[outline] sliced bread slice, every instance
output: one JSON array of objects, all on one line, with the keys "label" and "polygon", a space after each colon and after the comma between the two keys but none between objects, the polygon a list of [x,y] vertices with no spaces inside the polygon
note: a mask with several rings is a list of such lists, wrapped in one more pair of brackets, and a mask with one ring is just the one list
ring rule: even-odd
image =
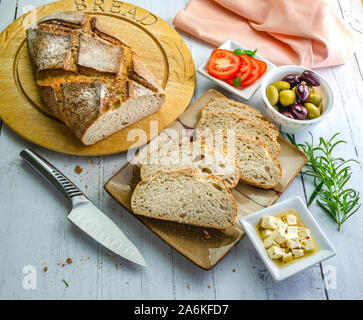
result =
[{"label": "sliced bread slice", "polygon": [[138,184],[135,189],[131,199],[131,206],[134,214],[165,220],[198,226],[219,229],[225,229],[232,224],[237,214],[237,208],[235,200],[228,188],[223,181],[211,175],[206,180],[192,169],[184,169],[179,171],[165,172],[161,171],[149,176]]},{"label": "sliced bread slice", "polygon": [[272,121],[263,115],[256,109],[248,105],[226,98],[213,98],[206,103],[201,112],[207,112],[220,111],[237,114],[238,115],[249,120],[257,121],[269,128],[276,140],[279,136],[279,132],[277,128]]},{"label": "sliced bread slice", "polygon": [[212,146],[216,152],[223,150],[226,150],[230,155],[234,157],[240,169],[240,180],[245,183],[254,186],[265,189],[272,189],[281,181],[282,171],[280,163],[278,159],[273,159],[266,145],[260,141],[256,141],[241,135],[234,135],[228,136],[224,134],[222,139],[217,139],[212,135],[204,138],[203,140],[207,146]]},{"label": "sliced bread slice", "polygon": [[209,112],[203,113],[197,125],[197,136],[209,135],[212,131],[219,131],[234,130],[236,134],[240,134],[251,138],[252,140],[261,141],[265,144],[270,151],[273,158],[277,158],[280,151],[280,146],[269,129],[265,126],[255,121],[249,120],[232,113],[223,112],[217,111],[219,112]]},{"label": "sliced bread slice", "polygon": [[156,151],[149,153],[140,166],[140,175],[142,180],[146,180],[146,177],[159,171],[173,171],[183,169],[192,168],[201,175],[205,179],[212,174],[224,181],[229,188],[233,188],[237,185],[240,176],[238,167],[235,161],[222,150],[221,152],[216,152],[212,149],[207,147],[200,140],[192,143],[175,144],[162,146]]}]

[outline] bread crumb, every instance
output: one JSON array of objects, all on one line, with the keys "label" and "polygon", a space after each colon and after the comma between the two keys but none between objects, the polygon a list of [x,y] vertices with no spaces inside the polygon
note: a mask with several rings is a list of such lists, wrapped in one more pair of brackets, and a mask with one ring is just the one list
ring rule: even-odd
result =
[{"label": "bread crumb", "polygon": [[83,168],[81,168],[78,164],[75,168],[75,172],[78,174],[81,174],[83,170]]},{"label": "bread crumb", "polygon": [[190,286],[188,285],[186,286],[188,290],[190,290]]},{"label": "bread crumb", "polygon": [[64,264],[60,265],[63,267],[66,265]]},{"label": "bread crumb", "polygon": [[45,265],[43,270],[46,271],[48,270],[48,267],[46,266]]},{"label": "bread crumb", "polygon": [[88,189],[88,185],[85,185],[85,189]]},{"label": "bread crumb", "polygon": [[209,284],[208,286],[209,290],[211,287]]},{"label": "bread crumb", "polygon": [[236,272],[236,269],[231,270],[234,272]]},{"label": "bread crumb", "polygon": [[67,263],[71,264],[73,262],[71,258],[69,258],[65,261],[67,261]]},{"label": "bread crumb", "polygon": [[204,236],[206,240],[211,239],[212,238],[210,234],[205,230],[204,231]]}]

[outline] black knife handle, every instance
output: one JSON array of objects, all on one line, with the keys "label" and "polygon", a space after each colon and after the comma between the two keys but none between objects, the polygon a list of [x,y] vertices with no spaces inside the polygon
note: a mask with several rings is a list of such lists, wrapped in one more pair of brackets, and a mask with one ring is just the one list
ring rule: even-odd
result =
[{"label": "black knife handle", "polygon": [[72,201],[72,198],[79,196],[85,196],[82,191],[57,169],[46,160],[32,150],[26,149],[20,152],[20,157],[36,171],[44,178],[54,187],[69,200]]}]

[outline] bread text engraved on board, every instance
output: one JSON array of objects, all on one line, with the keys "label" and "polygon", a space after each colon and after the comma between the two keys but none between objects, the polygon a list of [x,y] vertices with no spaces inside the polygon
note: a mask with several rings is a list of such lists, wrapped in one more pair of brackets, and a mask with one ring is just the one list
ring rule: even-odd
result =
[{"label": "bread text engraved on board", "polygon": [[84,0],[73,0],[75,7],[77,11],[86,11],[90,10],[94,12],[106,12],[123,16],[127,18],[135,21],[143,25],[148,26],[155,25],[158,21],[158,17],[151,13],[145,10],[127,3],[117,0],[94,0],[90,1]]}]

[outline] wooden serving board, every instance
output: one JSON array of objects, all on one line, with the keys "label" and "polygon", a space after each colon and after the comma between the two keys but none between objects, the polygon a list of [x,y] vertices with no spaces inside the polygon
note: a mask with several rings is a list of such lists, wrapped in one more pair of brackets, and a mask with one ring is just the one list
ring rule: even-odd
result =
[{"label": "wooden serving board", "polygon": [[[308,159],[305,154],[281,136],[278,141],[282,147],[279,157],[282,168],[282,177],[280,182],[273,190],[264,190],[247,185],[240,182],[232,192],[236,200],[238,208],[238,214],[233,225],[225,230],[219,230],[195,227],[172,222],[159,220],[135,215],[144,225],[184,256],[203,269],[208,270],[216,266],[244,236],[245,234],[239,223],[241,217],[260,210],[273,204],[302,169]],[[191,136],[194,128],[200,117],[200,111],[204,104],[212,98],[225,96],[212,88],[203,95],[178,118],[169,128],[162,132],[158,138],[151,141],[147,148],[142,149],[137,156],[141,156],[144,152],[153,150],[162,144],[178,142],[183,129],[187,129]],[[121,169],[105,184],[105,190],[131,213],[130,201],[134,188],[140,180],[139,168],[130,161]]]},{"label": "wooden serving board", "polygon": [[[134,5],[114,0],[62,0],[38,8],[24,15],[18,19],[0,34],[0,63],[1,67],[0,88],[0,116],[5,123],[17,133],[26,139],[40,146],[56,151],[69,154],[89,156],[115,154],[144,144],[156,136],[179,116],[189,104],[195,90],[195,69],[192,57],[185,43],[178,33],[167,23],[154,14]],[[115,33],[127,43],[132,46],[146,66],[153,72],[164,88],[167,96],[166,103],[158,112],[107,138],[92,146],[84,146],[63,123],[53,117],[51,111],[42,103],[37,85],[34,79],[32,65],[27,52],[26,39],[26,29],[33,23],[45,16],[58,11],[80,11],[95,15]],[[135,136],[133,129],[141,129],[143,133]]]}]

